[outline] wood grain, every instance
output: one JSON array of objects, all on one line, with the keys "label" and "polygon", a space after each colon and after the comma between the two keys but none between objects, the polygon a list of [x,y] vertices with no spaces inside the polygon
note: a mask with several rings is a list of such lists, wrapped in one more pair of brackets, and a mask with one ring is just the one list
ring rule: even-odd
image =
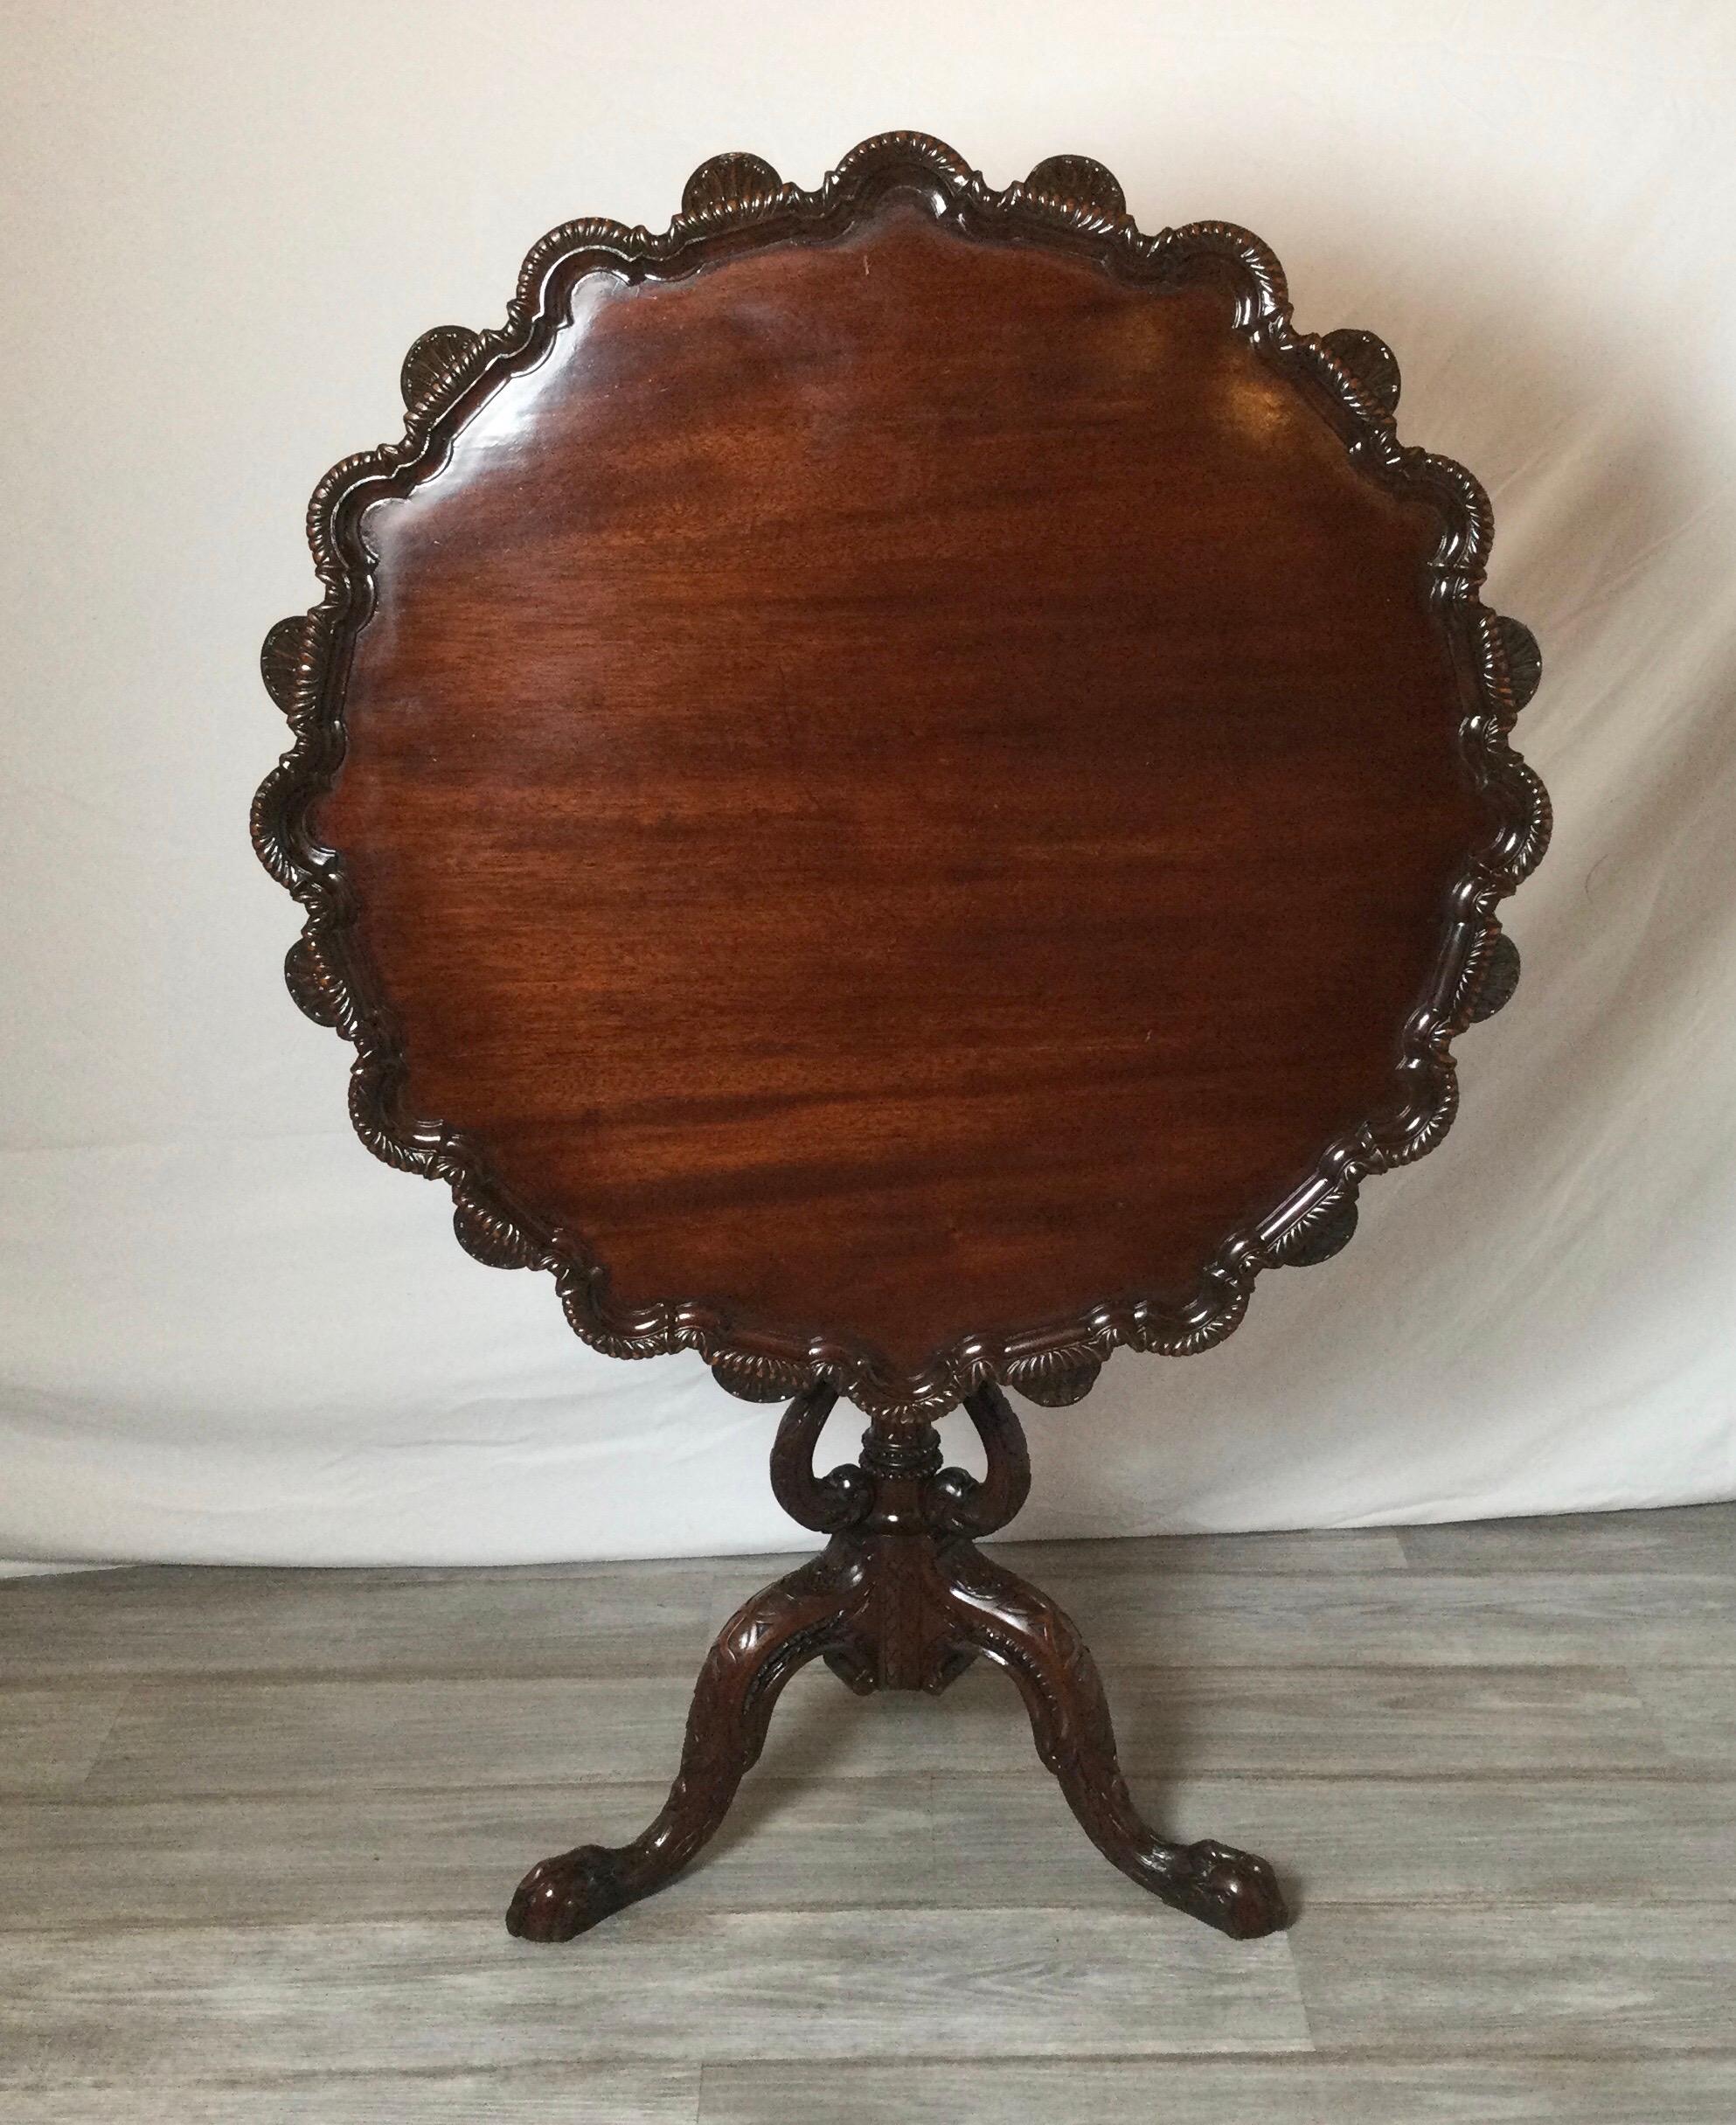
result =
[{"label": "wood grain", "polygon": [[1406,1562],[1420,1569],[1459,1573],[1474,1570],[1657,1572],[1672,1577],[1685,1573],[1736,1575],[1736,1504],[1710,1503],[1663,1510],[1627,1510],[1420,1525],[1392,1531]]},{"label": "wood grain", "polygon": [[700,2072],[696,2066],[601,2066],[562,2062],[552,2075],[558,2110],[552,2112],[551,2072],[542,2066],[498,2071],[328,2074],[289,2070],[264,2078],[226,2078],[222,2082],[143,2080],[124,2071],[118,2079],[0,2087],[1,2125],[233,2125],[244,2117],[267,2125],[549,2125],[552,2115],[563,2125],[696,2125]]},{"label": "wood grain", "polygon": [[[490,1681],[475,1678],[309,1682],[145,1681],[136,1684],[87,1777],[86,1789],[99,1797],[305,1791],[353,1779],[372,1788],[530,1785],[665,1777],[691,1693],[689,1677],[594,1681]],[[1135,1774],[1230,1770],[1406,1771],[1644,1767],[1656,1762],[1661,1747],[1628,1677],[1621,1670],[1371,1668],[1181,1671],[1119,1669],[1110,1673],[1124,1765]],[[784,1693],[762,1764],[776,1775],[889,1776],[944,1769],[1024,1775],[1030,1746],[1028,1724],[1011,1685],[994,1673],[967,1673],[939,1703],[924,1698],[846,1698],[824,1670],[799,1674]]]},{"label": "wood grain", "polygon": [[505,1942],[497,1919],[442,1923],[0,1934],[0,2083],[39,2079],[44,2052],[91,2078],[178,2079],[289,2072],[317,2059],[329,2072],[502,2067],[542,2060],[681,2060],[701,2030],[712,2057],[875,2056],[892,2029],[907,2057],[1300,2051],[1309,2040],[1288,1950],[1281,1936],[1237,1944],[1199,1927],[1107,1913],[866,1911],[673,1915],[650,1903],[611,1921],[608,1953],[584,1961]]},{"label": "wood grain", "polygon": [[1667,1577],[1621,1572],[1507,1571],[1274,1576],[1201,1576],[1185,1580],[1083,1570],[1057,1573],[1048,1589],[1077,1619],[1105,1665],[1149,1657],[1160,1647],[1164,1661],[1195,1668],[1270,1663],[1312,1664],[1502,1665],[1682,1662],[1736,1665],[1736,1573],[1677,1573]]},{"label": "wood grain", "polygon": [[[1156,1592],[1352,1582],[1335,1668],[1170,1670],[1120,1663],[1109,1677],[1137,1801],[1167,1830],[1226,1834],[1273,1852],[1298,1916],[1272,1965],[1162,1913],[1092,1853],[1030,1750],[1025,1715],[1003,1678],[972,1670],[944,1698],[852,1697],[821,1671],[796,1679],[731,1822],[682,1884],[566,1952],[520,1950],[498,1928],[498,1906],[528,1851],[635,1830],[664,1786],[690,1678],[662,1672],[664,1597],[766,1574],[766,1559],[631,1567],[644,1603],[646,1672],[635,1674],[627,1606],[608,1676],[501,1678],[469,1671],[510,1581],[527,1640],[545,1643],[598,1572],[337,1574],[364,1634],[370,1601],[424,1583],[462,1671],[426,1672],[432,1638],[405,1625],[381,1640],[387,1669],[313,1679],[338,1604],[279,1573],[276,1620],[260,1574],[115,1574],[139,1648],[172,1663],[177,1636],[231,1665],[0,1687],[10,1764],[48,1769],[52,1785],[0,1785],[0,2125],[205,2125],[240,2114],[337,2125],[483,2117],[816,2125],[930,2115],[998,2125],[1070,2117],[1238,2125],[1258,2115],[1313,2125],[1725,2125],[1736,2108],[1736,1908],[1728,1865],[1736,1727],[1704,1513],[1663,1513],[1487,1538],[1441,1569],[1360,1569],[1336,1538],[1279,1538],[1276,1570],[1257,1570],[1260,1537],[1191,1552],[1203,1568],[1152,1572]],[[1599,1579],[1668,1620],[1673,1659],[1383,1665],[1360,1656],[1398,1629],[1378,1585],[1413,1586],[1420,1631],[1439,1580],[1496,1581],[1497,1599],[1455,1611],[1463,1649],[1510,1650],[1513,1586],[1564,1578],[1565,1615],[1588,1631]],[[1126,1545],[1009,1545],[1082,1588],[1138,1590]],[[0,1628],[14,1649],[58,1628],[36,1581],[0,1587]],[[83,1580],[58,1581],[68,1617],[54,1658],[102,1657]],[[249,1620],[266,1664],[250,1672],[218,1640]]]},{"label": "wood grain", "polygon": [[0,1728],[5,1742],[0,1753],[0,1793],[24,1793],[64,1790],[81,1783],[114,1724],[125,1693],[121,1689],[80,1684],[59,1689],[0,1687]]},{"label": "wood grain", "polygon": [[1354,2059],[1033,2061],[824,2066],[800,2062],[707,2066],[703,2075],[700,2125],[903,2125],[928,2117],[954,2125],[1058,2125],[1075,2118],[1100,2125],[1240,2125],[1258,2117],[1298,2125],[1726,2125],[1736,2110],[1736,2059],[1649,2057],[1642,2060],[1600,2059],[1594,2064],[1552,2057],[1527,2061]]},{"label": "wood grain", "polygon": [[[1726,1770],[1736,1762],[1736,1670],[1722,1664],[1716,1668],[1684,1667],[1648,1669],[1636,1675],[1636,1686],[1656,1731],[1671,1759],[1707,1770]],[[1705,1648],[1721,1655],[1725,1648]]]},{"label": "wood grain", "polygon": [[690,1677],[710,1637],[709,1609],[718,1567],[702,1562],[685,1571],[680,1566],[568,1572],[434,1573],[149,1567],[16,1583],[0,1597],[0,1680],[54,1677],[294,1673],[585,1676],[662,1671]]},{"label": "wood grain", "polygon": [[[0,1930],[25,1931],[58,1923],[70,1907],[89,1926],[196,1926],[222,1911],[251,1926],[316,1922],[341,1911],[354,1921],[469,1918],[496,1905],[531,1851],[557,1845],[581,1809],[588,1829],[602,1837],[631,1834],[662,1804],[667,1779],[537,1786],[378,1790],[348,1779],[324,1790],[144,1801],[14,1802],[0,1811]],[[820,1780],[760,1775],[749,1784],[726,1826],[683,1885],[680,1908],[688,1912],[981,1904],[980,1885],[949,1865],[945,1841],[961,1810],[927,1776]],[[1075,1836],[1071,1845],[1081,1872],[1101,1865]]]},{"label": "wood grain", "polygon": [[357,879],[368,951],[403,1020],[413,1108],[467,1129],[517,1202],[588,1235],[624,1309],[689,1294],[725,1303],[744,1330],[817,1327],[917,1369],[970,1330],[1002,1334],[1131,1287],[1184,1295],[1225,1231],[1276,1204],[1347,1122],[1389,1096],[1395,1040],[1438,951],[1446,890],[1480,823],[1454,762],[1463,697],[1428,608],[1424,563],[1441,530],[1359,477],[1330,427],[1231,333],[1222,295],[1121,288],[1082,261],[971,245],[902,206],[841,245],[773,249],[668,285],[593,284],[550,359],[474,414],[440,472],[367,516],[379,595],[348,683],[349,752],[322,825]]},{"label": "wood grain", "polygon": [[1478,2054],[1628,2054],[1729,2045],[1729,2003],[1736,1995],[1736,1904],[1643,1908],[1590,1904],[1436,1906],[1425,1918],[1393,1906],[1336,1910],[1330,1925],[1296,1933],[1295,1946],[1313,2035],[1319,2046],[1461,2050],[1473,2027]]},{"label": "wood grain", "polygon": [[1066,156],[998,192],[938,141],[892,134],[863,144],[809,194],[753,158],[719,157],[666,233],[573,223],[536,247],[503,331],[435,328],[406,358],[406,436],[333,469],[309,511],[325,603],[272,629],[261,667],[297,740],[254,807],[259,853],[308,910],[288,980],[303,1009],[358,1045],[351,1115],[380,1156],[453,1184],[460,1238],[483,1260],[555,1271],[572,1325],[616,1356],[698,1346],[751,1396],[832,1380],[864,1407],[899,1421],[941,1413],[988,1374],[1034,1392],[1119,1347],[1190,1351],[1232,1331],[1261,1267],[1323,1259],[1350,1237],[1361,1180],[1433,1148],[1455,1111],[1450,1040],[1504,996],[1517,965],[1495,914],[1547,842],[1547,801],[1506,740],[1540,668],[1530,634],[1482,605],[1488,500],[1462,468],[1396,441],[1397,365],[1371,333],[1297,334],[1277,260],[1247,232],[1212,222],[1142,235],[1099,166]]},{"label": "wood grain", "polygon": [[[15,1802],[0,1813],[0,1928],[52,1927],[70,1905],[91,1925],[197,1924],[216,1911],[244,1911],[248,1924],[309,1923],[342,1908],[354,1920],[462,1918],[490,1906],[531,1851],[557,1844],[581,1809],[587,1833],[604,1839],[635,1830],[662,1803],[662,1780],[464,1790],[345,1789],[189,1800]],[[1287,1881],[1304,1885],[1310,1914],[1336,1903],[1416,1900],[1726,1902],[1728,1856],[1736,1799],[1732,1780],[1661,1776],[1329,1778],[1241,1774],[1149,1779],[1141,1795],[1183,1837],[1207,1832],[1285,1854]],[[681,1885],[681,1910],[1019,1905],[1135,1912],[1140,1894],[1080,1842],[1052,1781],[1034,1764],[1022,1774],[987,1779],[962,1771],[871,1778],[754,1777],[712,1847]]]}]

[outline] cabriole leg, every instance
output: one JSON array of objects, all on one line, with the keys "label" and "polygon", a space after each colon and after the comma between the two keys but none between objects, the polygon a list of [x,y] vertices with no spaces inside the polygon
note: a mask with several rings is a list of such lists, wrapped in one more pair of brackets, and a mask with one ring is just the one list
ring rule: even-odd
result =
[{"label": "cabriole leg", "polygon": [[510,1901],[506,1921],[509,1931],[525,1941],[567,1941],[623,1906],[656,1891],[688,1865],[719,1828],[742,1777],[760,1756],[775,1699],[790,1676],[814,1656],[848,1643],[846,1618],[863,1590],[860,1559],[837,1545],[749,1600],[724,1628],[701,1671],[691,1708],[678,1772],[662,1812],[639,1837],[620,1849],[587,1844],[538,1863],[524,1878]]},{"label": "cabriole leg", "polygon": [[943,1566],[959,1635],[1012,1676],[1025,1701],[1040,1758],[1057,1778],[1076,1817],[1098,1849],[1126,1874],[1161,1899],[1237,1939],[1253,1939],[1285,1927],[1288,1914],[1271,1867],[1262,1858],[1207,1840],[1181,1845],[1159,1837],[1141,1819],[1121,1772],[1110,1712],[1094,1660],[1068,1615],[1047,1596],[966,1544],[949,1553]]}]

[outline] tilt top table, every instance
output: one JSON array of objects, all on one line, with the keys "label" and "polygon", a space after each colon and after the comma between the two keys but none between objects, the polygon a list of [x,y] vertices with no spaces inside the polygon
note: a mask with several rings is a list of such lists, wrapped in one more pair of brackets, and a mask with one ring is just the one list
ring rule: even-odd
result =
[{"label": "tilt top table", "polygon": [[[771,1455],[776,1497],[828,1545],[734,1615],[704,1665],[669,1803],[632,1844],[578,1847],[531,1870],[507,1920],[524,1937],[566,1939],[667,1881],[717,1829],[790,1674],[817,1656],[852,1689],[942,1688],[980,1655],[1023,1691],[1039,1749],[1093,1842],[1157,1898],[1241,1937],[1286,1921],[1267,1863],[1217,1844],[1166,1841],[1134,1810],[1092,1656],[1057,1606],[975,1545],[1018,1511],[1029,1467],[1006,1387],[1051,1407],[1078,1401],[1112,1351],[1200,1352],[1237,1327],[1262,1268],[1322,1261],[1351,1237],[1362,1180],[1431,1149],[1455,1115],[1453,1038],[1510,994],[1518,964],[1496,910],[1544,851],[1548,804],[1508,737],[1540,673],[1532,637],[1480,603],[1491,517],[1469,473],[1396,440],[1397,365],[1369,332],[1298,333],[1276,260],[1246,232],[1212,221],[1142,235],[1098,163],[1061,156],[999,191],[939,142],[896,133],[859,145],[811,192],[740,153],[705,163],[664,233],[584,219],[532,249],[501,329],[427,332],[404,362],[405,437],[336,467],[309,515],[322,603],[270,630],[262,670],[294,740],[256,800],[255,846],[306,913],[286,969],[296,1003],[355,1046],[351,1114],[380,1158],[450,1184],[459,1240],[485,1263],[550,1271],[575,1331],[621,1358],[696,1349],[733,1395],[788,1402]],[[840,1393],[871,1420],[858,1463],[816,1474],[814,1444]],[[962,1402],[987,1450],[983,1480],[942,1466],[934,1420]]]}]

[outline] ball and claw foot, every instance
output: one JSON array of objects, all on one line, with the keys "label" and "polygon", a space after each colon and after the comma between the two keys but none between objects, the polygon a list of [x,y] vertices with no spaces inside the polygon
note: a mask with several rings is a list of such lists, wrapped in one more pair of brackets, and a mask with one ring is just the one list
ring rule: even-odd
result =
[{"label": "ball and claw foot", "polygon": [[1288,1924],[1288,1910],[1270,1865],[1261,1858],[1210,1840],[1201,1840],[1184,1848],[1184,1866],[1161,1892],[1164,1901],[1237,1940],[1253,1940],[1282,1929]]},{"label": "ball and claw foot", "polygon": [[635,1899],[622,1884],[606,1848],[588,1844],[539,1862],[525,1875],[512,1897],[506,1916],[507,1931],[517,1938],[539,1943],[571,1941]]}]

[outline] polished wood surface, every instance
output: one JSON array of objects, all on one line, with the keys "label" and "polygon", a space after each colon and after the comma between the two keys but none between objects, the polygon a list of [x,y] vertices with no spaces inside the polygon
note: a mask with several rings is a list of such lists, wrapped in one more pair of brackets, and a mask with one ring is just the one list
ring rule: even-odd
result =
[{"label": "polished wood surface", "polygon": [[[1442,591],[1448,559],[1469,580],[1460,489],[1375,453],[1397,369],[1368,334],[1334,335],[1340,367],[1250,326],[1250,238],[1135,255],[1107,172],[1061,157],[1075,225],[987,230],[932,156],[882,144],[841,210],[782,241],[756,223],[752,158],[723,158],[688,210],[746,219],[657,272],[566,233],[537,293],[542,337],[476,380],[477,336],[443,330],[413,349],[405,382],[445,408],[390,478],[356,478],[330,507],[331,543],[367,565],[329,640],[317,707],[344,734],[309,812],[344,871],[343,927],[361,1016],[393,1040],[372,1142],[405,1164],[455,1139],[487,1197],[460,1229],[484,1258],[564,1264],[569,1313],[607,1349],[699,1342],[733,1385],[788,1390],[813,1351],[866,1407],[942,1406],[983,1370],[1067,1399],[1117,1339],[1191,1348],[1227,1330],[1262,1260],[1309,1260],[1349,1233],[1355,1174],[1427,1147],[1451,1109],[1443,1047],[1416,1034],[1425,1009],[1465,1022],[1498,931],[1465,921],[1510,882],[1512,800],[1466,747],[1484,690],[1519,691],[1523,629],[1479,665],[1478,608]],[[318,1016],[338,940],[291,975]],[[1316,1233],[1304,1229],[1324,1176],[1337,1190]]]}]

